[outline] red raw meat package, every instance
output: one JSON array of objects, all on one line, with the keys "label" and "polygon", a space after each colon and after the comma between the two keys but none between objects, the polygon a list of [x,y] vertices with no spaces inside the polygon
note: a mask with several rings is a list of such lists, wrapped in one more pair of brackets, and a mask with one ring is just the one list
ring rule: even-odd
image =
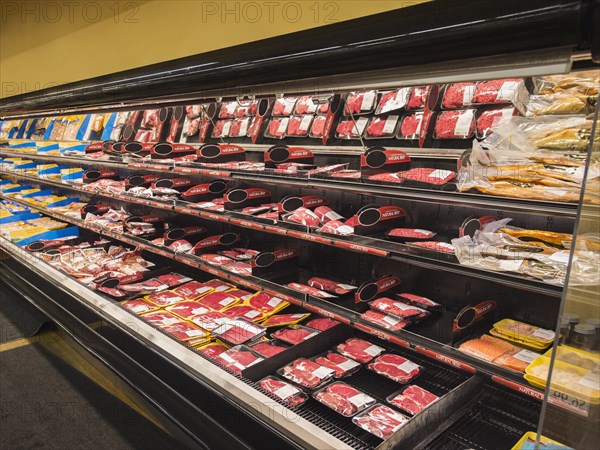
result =
[{"label": "red raw meat package", "polygon": [[416,377],[421,372],[421,367],[409,360],[401,356],[393,354],[385,354],[378,357],[372,362],[368,366],[369,369],[388,378],[400,383],[407,383]]},{"label": "red raw meat package", "polygon": [[492,133],[494,127],[503,119],[511,117],[518,111],[515,108],[511,107],[509,108],[500,108],[483,111],[476,120],[476,130],[478,138],[483,139]]},{"label": "red raw meat package", "polygon": [[340,121],[336,129],[336,133],[338,138],[357,138],[362,136],[368,122],[368,118],[364,117],[360,117],[355,123],[352,119]]},{"label": "red raw meat package", "polygon": [[311,277],[307,282],[308,285],[314,288],[322,290],[333,294],[340,295],[346,295],[358,288],[355,286],[338,282],[324,278],[318,277]]},{"label": "red raw meat package", "polygon": [[395,228],[388,231],[386,234],[388,237],[412,239],[413,240],[424,240],[433,238],[437,233],[427,230],[408,228]]},{"label": "red raw meat package", "polygon": [[410,94],[411,88],[401,88],[387,93],[382,95],[377,108],[376,113],[378,115],[387,113],[401,109],[405,107],[408,100]]},{"label": "red raw meat package", "polygon": [[356,92],[350,92],[346,99],[346,104],[344,110],[344,115],[367,113],[371,112],[374,108],[377,97],[377,91],[372,91]]},{"label": "red raw meat package", "polygon": [[220,108],[218,117],[222,119],[227,118],[233,118],[235,115],[235,111],[238,106],[238,102],[236,101],[231,101],[229,102],[224,102],[222,103]]},{"label": "red raw meat package", "polygon": [[415,112],[404,116],[400,127],[399,138],[404,139],[418,139],[421,128],[422,121],[423,117],[423,112]]},{"label": "red raw meat package", "polygon": [[297,388],[288,383],[271,376],[262,379],[259,383],[261,388],[283,401],[290,407],[298,406],[306,401],[308,397]]},{"label": "red raw meat package", "polygon": [[437,309],[442,308],[442,305],[431,300],[425,297],[413,294],[407,293],[401,293],[396,295],[399,299],[408,303],[416,305],[425,309]]},{"label": "red raw meat package", "polygon": [[219,343],[209,343],[198,348],[197,350],[202,354],[210,359],[214,359],[215,358],[222,353],[228,350],[228,347],[223,344]]},{"label": "red raw meat package", "polygon": [[376,181],[392,183],[400,183],[404,182],[404,179],[400,178],[396,173],[387,172],[383,172],[378,174],[372,175],[368,177],[369,180]]},{"label": "red raw meat package", "polygon": [[327,367],[335,371],[335,378],[340,378],[355,372],[361,367],[360,363],[353,360],[337,353],[328,353],[327,355],[321,356],[315,358],[315,362],[325,367]]},{"label": "red raw meat package", "polygon": [[311,210],[303,207],[300,207],[294,211],[294,213],[286,217],[286,220],[301,224],[306,226],[313,227],[317,227],[320,223],[319,217]]},{"label": "red raw meat package", "polygon": [[313,120],[310,132],[310,136],[313,137],[317,138],[321,138],[323,137],[324,129],[326,121],[326,116],[316,116]]},{"label": "red raw meat package", "polygon": [[193,247],[191,243],[188,241],[184,239],[180,239],[175,241],[167,247],[177,253],[186,253],[190,251]]},{"label": "red raw meat package", "polygon": [[287,286],[292,289],[310,295],[320,298],[337,298],[336,296],[320,290],[303,284],[297,283],[289,283]]},{"label": "red raw meat package", "polygon": [[213,310],[217,311],[226,309],[237,304],[242,300],[229,292],[213,292],[203,297],[198,300],[199,302]]},{"label": "red raw meat package", "polygon": [[187,300],[193,300],[203,295],[210,293],[213,289],[206,285],[197,281],[192,281],[173,289],[173,292],[184,297]]},{"label": "red raw meat package", "polygon": [[243,301],[247,301],[248,299],[254,295],[254,293],[244,290],[238,289],[234,289],[228,292],[232,293],[231,294],[243,300]]},{"label": "red raw meat package", "polygon": [[189,119],[191,119],[200,115],[200,105],[187,105],[186,107],[185,105],[186,114]]},{"label": "red raw meat package", "polygon": [[266,358],[269,358],[287,349],[286,348],[278,345],[273,344],[269,342],[260,342],[251,346],[252,349]]},{"label": "red raw meat package", "polygon": [[250,123],[250,118],[240,118],[242,119],[237,119],[232,122],[229,132],[229,137],[245,137],[248,131]]},{"label": "red raw meat package", "polygon": [[200,119],[193,119],[189,121],[185,132],[186,136],[192,136],[198,133],[199,129]]},{"label": "red raw meat package", "polygon": [[234,116],[238,118],[249,116],[255,116],[257,109],[258,103],[257,99],[253,101],[241,101],[235,108],[234,112]]},{"label": "red raw meat package", "polygon": [[275,116],[290,116],[294,110],[294,106],[297,100],[297,97],[283,97],[276,99],[274,105],[272,114]]},{"label": "red raw meat package", "polygon": [[138,130],[135,136],[135,141],[143,143],[146,143],[151,141],[152,134],[152,130]]},{"label": "red raw meat package", "polygon": [[295,324],[309,317],[311,313],[292,313],[290,314],[281,314],[273,315],[263,322],[263,326],[268,327],[280,326],[289,325]]},{"label": "red raw meat package", "polygon": [[156,310],[157,308],[156,306],[145,301],[140,299],[134,299],[136,300],[131,300],[120,303],[122,307],[135,314],[143,314],[152,311]]},{"label": "red raw meat package", "polygon": [[392,331],[397,331],[404,328],[408,325],[408,321],[402,319],[392,315],[383,313],[373,310],[369,310],[362,314],[361,318],[372,323],[377,324],[383,327]]},{"label": "red raw meat package", "polygon": [[377,404],[363,413],[354,417],[352,422],[374,435],[384,440],[390,437],[405,424],[408,422],[408,418],[385,405]]},{"label": "red raw meat package", "polygon": [[455,254],[455,249],[453,245],[449,243],[444,242],[430,241],[423,242],[412,242],[406,245],[422,248],[429,250],[447,254]]},{"label": "red raw meat package", "polygon": [[[264,314],[260,311],[250,306],[246,305],[236,305],[224,311],[225,315],[231,318],[241,317],[248,320],[253,321],[259,321],[264,318]],[[230,291],[231,294],[236,291]]]},{"label": "red raw meat package", "polygon": [[322,103],[318,104],[314,102],[312,96],[302,96],[297,99],[294,113],[298,115],[320,113],[327,113],[329,110],[329,103]]},{"label": "red raw meat package", "polygon": [[300,358],[285,366],[278,371],[279,374],[293,382],[311,389],[313,389],[332,378],[335,372],[331,369],[322,366],[314,362],[304,358]]},{"label": "red raw meat package", "polygon": [[308,115],[306,116],[295,116],[290,118],[287,129],[287,136],[307,136],[313,119],[313,117]]},{"label": "red raw meat package", "polygon": [[338,214],[327,206],[318,206],[314,211],[318,218],[321,222],[326,223],[333,220],[344,220],[344,217]]},{"label": "red raw meat package", "polygon": [[294,345],[298,344],[306,340],[311,338],[319,333],[319,331],[302,327],[290,327],[283,329],[279,330],[272,334],[272,338],[273,337],[289,344]]},{"label": "red raw meat package", "polygon": [[239,346],[236,346],[220,354],[214,358],[215,361],[223,365],[233,371],[233,372],[241,375],[243,370],[265,359],[256,354],[247,347],[242,345]]},{"label": "red raw meat package", "polygon": [[318,318],[310,321],[306,324],[307,327],[315,329],[320,331],[324,331],[337,325],[341,323],[333,319],[325,318]]},{"label": "red raw meat package", "polygon": [[319,401],[345,417],[350,417],[374,404],[376,400],[351,386],[342,382],[334,382],[312,396]]},{"label": "red raw meat package", "polygon": [[217,120],[214,126],[212,133],[212,137],[216,138],[225,137],[229,136],[229,132],[232,124],[232,120]]},{"label": "red raw meat package", "polygon": [[524,88],[523,79],[515,78],[510,79],[497,79],[478,83],[475,90],[472,100],[472,103],[481,104],[509,103],[517,98],[520,90]]},{"label": "red raw meat package", "polygon": [[160,307],[171,305],[185,300],[185,298],[181,295],[171,291],[164,291],[152,294],[146,298],[148,301]]},{"label": "red raw meat package", "polygon": [[185,320],[188,320],[197,315],[206,313],[211,311],[208,307],[196,301],[184,301],[168,307],[164,309],[170,312]]},{"label": "red raw meat package", "polygon": [[346,235],[353,234],[354,230],[353,226],[350,226],[338,220],[334,220],[326,223],[319,231],[326,233],[334,234],[339,235]]},{"label": "red raw meat package", "polygon": [[215,292],[222,292],[237,288],[233,285],[222,281],[217,279],[214,279],[203,283],[206,286],[213,288]]},{"label": "red raw meat package", "polygon": [[190,319],[195,324],[208,331],[211,331],[217,328],[229,318],[223,313],[218,311],[212,311],[207,313],[206,313],[195,316]]},{"label": "red raw meat package", "polygon": [[193,339],[209,339],[210,334],[193,323],[181,321],[177,323],[161,326],[162,329],[176,338],[182,341],[187,341]]},{"label": "red raw meat package", "polygon": [[223,266],[231,264],[235,261],[222,255],[216,254],[207,253],[199,256],[200,259],[205,262],[212,265]]},{"label": "red raw meat package", "polygon": [[376,137],[380,138],[385,137],[394,137],[399,118],[399,116],[395,115],[390,115],[392,116],[373,117],[368,125],[366,133],[368,137]]},{"label": "red raw meat package", "polygon": [[222,268],[225,270],[242,276],[250,276],[252,273],[252,266],[247,263],[237,261],[226,265]]},{"label": "red raw meat package", "polygon": [[155,311],[157,312],[152,312],[144,314],[141,317],[145,320],[156,326],[160,327],[170,325],[181,321],[181,319],[173,314],[165,311]]},{"label": "red raw meat package", "polygon": [[446,109],[455,109],[462,108],[471,104],[476,85],[472,82],[463,82],[451,84],[446,86],[442,103],[442,107]]},{"label": "red raw meat package", "polygon": [[415,168],[405,171],[399,172],[396,174],[399,178],[426,183],[433,185],[441,185],[455,179],[456,173],[451,171],[431,168]]},{"label": "red raw meat package", "polygon": [[358,170],[342,170],[337,172],[336,172],[331,175],[334,178],[359,179],[361,178],[361,172]]},{"label": "red raw meat package", "polygon": [[351,338],[337,346],[337,351],[342,354],[351,358],[361,363],[366,363],[370,361],[375,357],[381,354],[384,350],[383,348],[359,338]]},{"label": "red raw meat package", "polygon": [[437,139],[464,139],[472,137],[474,132],[474,110],[469,109],[469,110],[445,111],[440,112],[435,123],[434,136]]},{"label": "red raw meat package", "polygon": [[420,387],[415,385],[412,385],[405,388],[402,393],[394,395],[388,400],[391,404],[408,413],[414,416],[420,412],[426,407],[439,399],[439,397]]},{"label": "red raw meat package", "polygon": [[409,305],[386,297],[382,297],[377,299],[370,303],[370,307],[376,310],[387,314],[391,314],[399,318],[404,319],[420,317],[424,317],[427,313],[426,311],[418,307]]},{"label": "red raw meat package", "polygon": [[288,302],[263,292],[261,292],[256,294],[246,301],[251,306],[267,314],[271,314],[288,306],[290,306]]},{"label": "red raw meat package", "polygon": [[430,90],[430,86],[426,86],[422,87],[413,87],[408,100],[406,107],[408,109],[420,109],[425,107],[426,101]]},{"label": "red raw meat package", "polygon": [[219,339],[222,340],[231,345],[236,345],[243,344],[259,337],[265,332],[266,329],[252,322],[238,318],[234,319],[226,318],[218,328],[212,330],[212,334]]},{"label": "red raw meat package", "polygon": [[285,136],[289,121],[289,118],[272,118],[269,123],[266,134],[267,137],[282,138]]},{"label": "red raw meat package", "polygon": [[142,120],[140,126],[144,128],[153,128],[157,126],[158,124],[158,116],[159,110],[157,109],[152,109],[148,110],[144,110]]}]

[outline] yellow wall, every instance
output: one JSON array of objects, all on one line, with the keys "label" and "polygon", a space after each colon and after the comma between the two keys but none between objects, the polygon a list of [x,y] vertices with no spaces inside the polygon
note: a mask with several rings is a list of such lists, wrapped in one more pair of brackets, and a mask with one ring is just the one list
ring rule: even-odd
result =
[{"label": "yellow wall", "polygon": [[133,1],[75,1],[71,2],[17,1],[0,0],[2,15],[0,25],[0,76],[2,97],[28,92],[70,82],[278,35],[412,5],[423,1],[400,1],[394,0],[374,1],[352,0],[326,1],[303,0],[297,1]]}]

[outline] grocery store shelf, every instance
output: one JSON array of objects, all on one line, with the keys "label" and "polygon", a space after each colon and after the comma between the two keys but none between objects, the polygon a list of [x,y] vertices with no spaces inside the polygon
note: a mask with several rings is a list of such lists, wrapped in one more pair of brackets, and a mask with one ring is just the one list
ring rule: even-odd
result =
[{"label": "grocery store shelf", "polygon": [[230,212],[226,214],[212,211],[205,211],[187,206],[185,202],[164,202],[125,195],[107,193],[100,191],[92,191],[75,185],[13,172],[4,172],[5,176],[37,182],[90,195],[95,195],[110,199],[148,206],[154,208],[168,211],[172,211],[212,221],[226,223],[243,228],[280,235],[315,243],[334,247],[349,251],[383,257],[387,257],[419,267],[435,270],[441,270],[458,274],[475,276],[484,280],[560,299],[563,287],[546,284],[542,281],[524,278],[520,275],[482,270],[468,267],[441,257],[434,253],[420,254],[415,250],[401,244],[374,238],[363,236],[350,239],[327,234],[316,233],[305,227],[280,221],[266,221],[262,224],[248,216]]}]

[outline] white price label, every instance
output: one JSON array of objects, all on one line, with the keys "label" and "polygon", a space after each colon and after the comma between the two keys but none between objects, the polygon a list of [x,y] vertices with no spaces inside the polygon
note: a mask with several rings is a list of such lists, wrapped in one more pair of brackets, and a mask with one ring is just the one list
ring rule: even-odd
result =
[{"label": "white price label", "polygon": [[371,356],[373,356],[374,357],[379,355],[383,350],[384,349],[376,345],[371,345],[371,346],[365,349],[365,352]]},{"label": "white price label", "polygon": [[304,116],[301,121],[298,129],[303,132],[307,131],[309,128],[312,118],[312,116]]},{"label": "white price label", "polygon": [[245,119],[241,122],[240,129],[240,130],[238,134],[239,137],[246,136],[249,124],[249,119]]},{"label": "white price label", "polygon": [[393,326],[397,325],[398,323],[402,321],[402,319],[399,319],[395,317],[388,315],[386,315],[383,319],[383,321]]},{"label": "white price label", "polygon": [[253,311],[249,311],[244,315],[252,319],[257,317],[261,315],[262,314],[258,311],[252,310]]},{"label": "white price label", "polygon": [[281,304],[283,300],[279,298],[275,297],[272,297],[267,303],[270,307],[274,308]]},{"label": "white price label", "polygon": [[453,174],[453,172],[451,171],[438,169],[432,172],[427,176],[430,178],[434,178],[438,179],[443,180],[447,178]]},{"label": "white price label", "polygon": [[290,397],[299,393],[299,390],[290,385],[286,385],[280,388],[273,392],[274,395],[283,400],[285,400]]},{"label": "white price label", "polygon": [[288,99],[286,98],[282,98],[281,101],[284,102],[284,114],[287,115],[291,114],[296,99],[294,98]]},{"label": "white price label", "polygon": [[371,91],[368,91],[363,94],[363,99],[361,105],[360,111],[367,111],[371,109],[375,98],[375,92]]},{"label": "white price label", "polygon": [[511,101],[516,98],[517,90],[519,86],[519,82],[513,81],[505,81],[502,85],[497,95],[497,100],[502,101]]},{"label": "white price label", "polygon": [[411,361],[408,360],[398,366],[399,367],[397,368],[406,373],[410,373],[420,368],[421,367]]},{"label": "white price label", "polygon": [[417,229],[413,229],[413,232],[417,234],[421,234],[427,237],[431,236],[432,234],[433,233],[427,230]]},{"label": "white price label", "polygon": [[366,394],[361,393],[348,398],[348,399],[351,403],[355,405],[359,409],[370,403],[374,401],[374,399]]},{"label": "white price label", "polygon": [[362,134],[368,122],[368,118],[362,117],[358,119],[354,125],[353,130],[353,135],[358,136]]},{"label": "white price label", "polygon": [[139,306],[135,306],[132,308],[131,309],[134,313],[139,314],[147,311],[148,310],[148,306],[144,305],[137,305]]},{"label": "white price label", "polygon": [[338,287],[342,289],[349,290],[357,289],[356,288],[356,286],[351,285],[347,284],[338,284]]},{"label": "white price label", "polygon": [[189,330],[184,333],[189,337],[205,336],[206,334],[204,331],[200,330]]},{"label": "white price label", "polygon": [[512,356],[515,358],[525,362],[530,363],[538,357],[540,355],[536,353],[528,350],[522,350]]},{"label": "white price label", "polygon": [[174,324],[179,322],[181,321],[177,318],[164,318],[162,321],[163,325],[165,325],[165,326]]},{"label": "white price label", "polygon": [[235,301],[235,299],[231,297],[228,297],[218,302],[220,305],[225,306],[229,305],[230,304]]},{"label": "white price label", "polygon": [[226,123],[225,121],[222,131],[221,136],[228,136],[231,126],[232,122],[231,121],[227,121]]},{"label": "white price label", "polygon": [[285,133],[288,125],[289,120],[286,118],[281,120],[278,126],[277,132],[281,134]]},{"label": "white price label", "polygon": [[550,330],[543,329],[539,329],[534,332],[532,336],[544,340],[553,340],[555,337],[555,332]]},{"label": "white price label", "polygon": [[336,365],[340,368],[345,372],[346,372],[355,368],[360,365],[359,363],[353,360],[349,359],[348,360],[342,363]]},{"label": "white price label", "polygon": [[474,85],[468,85],[464,87],[463,96],[463,105],[469,105],[472,103],[472,99],[475,91],[476,86]]},{"label": "white price label", "polygon": [[314,371],[312,374],[320,379],[323,379],[332,376],[335,372],[335,371],[329,368],[325,367],[320,367]]},{"label": "white price label", "polygon": [[454,132],[455,136],[460,136],[465,137],[469,135],[471,130],[471,126],[473,121],[473,112],[470,110],[466,110],[468,111],[461,112],[455,125]]},{"label": "white price label", "polygon": [[384,135],[393,133],[396,127],[396,125],[398,120],[398,116],[389,116],[386,120],[384,125],[383,132]]}]

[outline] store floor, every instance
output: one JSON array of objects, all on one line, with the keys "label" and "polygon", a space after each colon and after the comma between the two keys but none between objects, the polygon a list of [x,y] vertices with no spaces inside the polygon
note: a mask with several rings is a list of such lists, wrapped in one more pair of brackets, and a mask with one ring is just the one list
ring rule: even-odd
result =
[{"label": "store floor", "polygon": [[149,418],[119,387],[118,381],[99,371],[77,353],[64,337],[57,331],[44,331],[32,337],[28,337],[32,330],[22,326],[31,321],[15,319],[25,317],[18,307],[21,300],[11,291],[5,290],[0,284],[0,329],[2,333],[0,344],[0,449],[58,449],[62,450],[91,449],[178,449],[183,447],[153,423]]}]

